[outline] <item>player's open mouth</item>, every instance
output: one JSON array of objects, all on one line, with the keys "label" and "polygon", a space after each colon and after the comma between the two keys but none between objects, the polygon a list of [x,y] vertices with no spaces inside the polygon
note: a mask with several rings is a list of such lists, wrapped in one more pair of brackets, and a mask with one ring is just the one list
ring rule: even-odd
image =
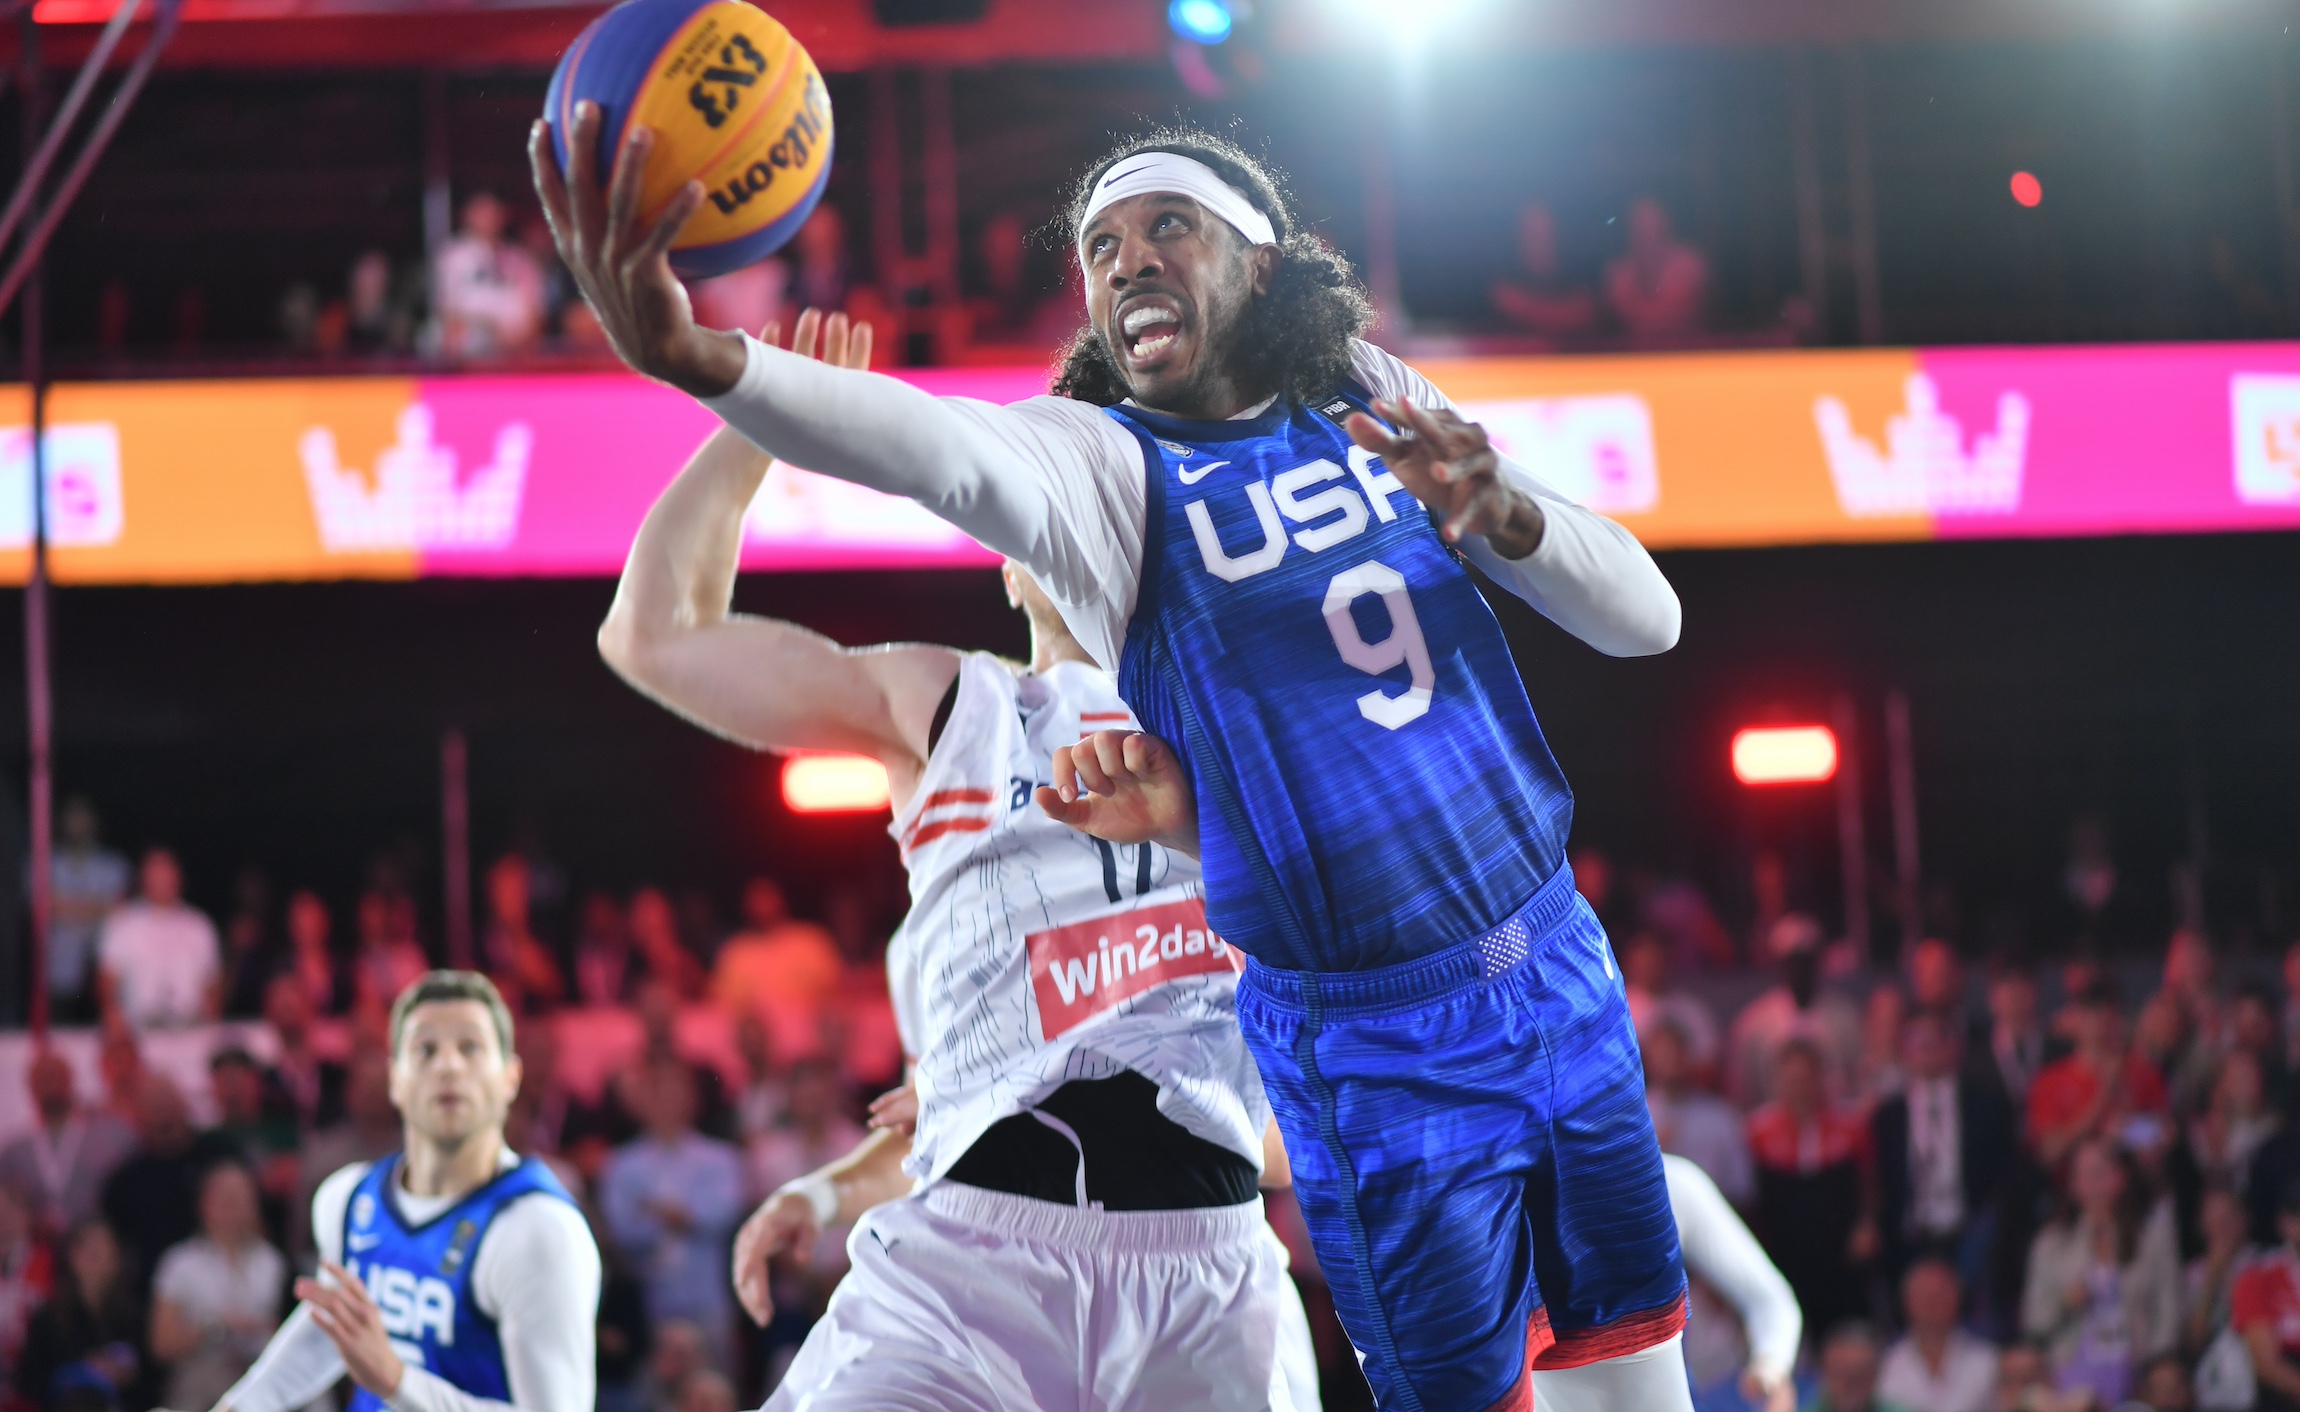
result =
[{"label": "player's open mouth", "polygon": [[1170,350],[1177,342],[1182,331],[1181,312],[1170,302],[1162,297],[1153,297],[1128,307],[1121,318],[1120,330],[1127,353],[1136,364],[1149,362]]}]

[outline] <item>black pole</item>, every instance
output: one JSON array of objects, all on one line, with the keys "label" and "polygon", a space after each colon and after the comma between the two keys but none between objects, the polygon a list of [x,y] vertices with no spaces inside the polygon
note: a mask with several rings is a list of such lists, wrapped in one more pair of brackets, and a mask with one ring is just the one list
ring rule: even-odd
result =
[{"label": "black pole", "polygon": [[[44,363],[44,299],[41,261],[35,255],[22,292],[23,363],[31,400],[30,456],[32,512],[31,559],[24,600],[29,741],[30,908],[29,1025],[35,1037],[45,1037],[49,1020],[47,967],[49,930],[52,915],[51,704],[45,480],[45,445],[47,378]],[[24,156],[28,170],[35,157],[42,122],[39,32],[29,4],[20,11]],[[36,195],[31,197],[27,214],[36,225],[40,214]]]}]

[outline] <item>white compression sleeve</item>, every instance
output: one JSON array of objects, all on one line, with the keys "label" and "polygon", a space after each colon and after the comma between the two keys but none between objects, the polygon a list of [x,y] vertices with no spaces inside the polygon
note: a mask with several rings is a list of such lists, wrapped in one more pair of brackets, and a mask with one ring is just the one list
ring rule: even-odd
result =
[{"label": "white compression sleeve", "polygon": [[[1651,655],[1675,646],[1682,616],[1677,596],[1649,554],[1625,527],[1579,505],[1509,458],[1500,457],[1503,474],[1540,502],[1546,523],[1537,549],[1520,561],[1505,559],[1480,536],[1465,539],[1462,551],[1478,568],[1571,634],[1600,651],[1615,656]],[[1419,405],[1453,408],[1454,404],[1421,374],[1384,351],[1361,342],[1356,347],[1352,370],[1377,398],[1408,398]]]},{"label": "white compression sleeve", "polygon": [[[219,1399],[217,1407],[239,1412],[290,1412],[313,1401],[344,1376],[345,1367],[331,1338],[311,1318],[308,1308],[299,1303],[245,1375]],[[311,1203],[312,1234],[321,1259],[339,1263],[344,1213],[353,1191],[369,1164],[356,1162],[328,1176],[315,1191]]]},{"label": "white compression sleeve", "polygon": [[1803,1331],[1802,1312],[1787,1282],[1709,1176],[1695,1164],[1679,1156],[1665,1155],[1663,1159],[1686,1269],[1717,1292],[1740,1316],[1750,1350],[1750,1368],[1764,1377],[1787,1377],[1793,1369]]},{"label": "white compression sleeve", "polygon": [[832,367],[746,338],[747,362],[736,387],[702,404],[764,451],[790,464],[913,500],[1028,569],[1059,607],[1083,646],[1111,670],[1137,595],[1145,521],[1142,455],[1138,443],[1096,406],[1045,396],[1006,407],[964,398],[938,398],[890,377]]}]

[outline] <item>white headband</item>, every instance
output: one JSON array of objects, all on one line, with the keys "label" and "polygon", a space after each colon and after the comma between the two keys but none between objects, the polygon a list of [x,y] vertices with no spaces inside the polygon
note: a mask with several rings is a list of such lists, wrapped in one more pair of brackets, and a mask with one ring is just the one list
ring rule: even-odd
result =
[{"label": "white headband", "polygon": [[1112,165],[1095,186],[1080,224],[1080,236],[1101,212],[1117,202],[1149,193],[1186,195],[1237,230],[1251,245],[1272,244],[1278,242],[1271,220],[1213,170],[1195,159],[1176,153],[1155,151],[1135,155]]}]

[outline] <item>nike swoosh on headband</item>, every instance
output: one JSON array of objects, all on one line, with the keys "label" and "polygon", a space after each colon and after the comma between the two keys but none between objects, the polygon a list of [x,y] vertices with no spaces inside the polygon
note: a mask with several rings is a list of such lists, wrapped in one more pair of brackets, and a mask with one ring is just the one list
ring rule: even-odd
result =
[{"label": "nike swoosh on headband", "polygon": [[1225,460],[1211,463],[1199,468],[1194,474],[1188,468],[1177,468],[1177,477],[1183,485],[1194,485],[1216,470],[1231,463]]}]

